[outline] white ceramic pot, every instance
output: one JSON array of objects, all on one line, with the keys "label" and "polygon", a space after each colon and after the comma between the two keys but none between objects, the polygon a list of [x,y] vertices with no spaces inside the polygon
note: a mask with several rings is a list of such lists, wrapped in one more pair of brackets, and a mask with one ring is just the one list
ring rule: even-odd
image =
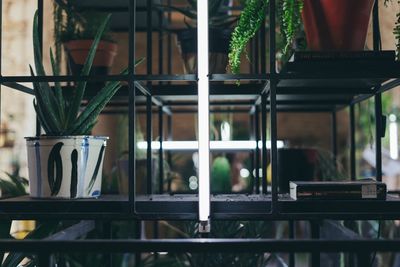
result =
[{"label": "white ceramic pot", "polygon": [[41,136],[39,137],[26,137],[28,158],[30,196],[37,198],[90,198],[99,196],[101,188],[104,153],[108,137],[90,136],[67,136],[61,137]]}]

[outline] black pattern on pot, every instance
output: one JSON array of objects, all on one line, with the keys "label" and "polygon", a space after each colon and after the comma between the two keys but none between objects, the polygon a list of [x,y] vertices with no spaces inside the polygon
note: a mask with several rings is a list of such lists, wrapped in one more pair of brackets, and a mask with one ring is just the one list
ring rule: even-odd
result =
[{"label": "black pattern on pot", "polygon": [[89,139],[88,137],[84,137],[82,141],[81,148],[80,166],[79,170],[80,170],[78,182],[78,197],[84,197],[85,175],[87,167],[88,160],[89,154]]},{"label": "black pattern on pot", "polygon": [[[47,170],[48,180],[51,192],[51,196],[55,196],[58,194],[61,187],[63,176],[63,170],[62,161],[60,153],[61,149],[64,144],[63,142],[59,142],[54,145],[49,154]],[[55,172],[55,178],[54,175],[54,170]]]},{"label": "black pattern on pot", "polygon": [[38,142],[34,142],[35,151],[36,161],[36,172],[37,180],[36,178],[37,186],[37,196],[41,196],[42,192],[42,184],[41,169],[41,165],[40,146],[40,142],[36,141]]},{"label": "black pattern on pot", "polygon": [[78,153],[76,149],[74,149],[71,154],[71,166],[72,164],[71,173],[70,194],[71,199],[72,198],[75,198],[77,193],[77,188],[78,172],[77,167],[78,169]]},{"label": "black pattern on pot", "polygon": [[[94,171],[87,190],[88,195],[90,195],[90,191],[91,191],[95,183],[102,160],[105,147],[103,144],[100,150],[99,154]],[[96,193],[99,194],[96,191],[92,193]]]}]

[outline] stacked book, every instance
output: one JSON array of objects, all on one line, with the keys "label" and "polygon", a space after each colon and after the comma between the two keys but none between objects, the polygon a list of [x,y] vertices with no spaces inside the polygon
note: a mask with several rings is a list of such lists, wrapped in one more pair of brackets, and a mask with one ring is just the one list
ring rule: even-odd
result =
[{"label": "stacked book", "polygon": [[312,182],[290,181],[290,197],[295,200],[386,200],[386,184],[368,179],[369,180],[349,181],[340,181],[318,182]]},{"label": "stacked book", "polygon": [[324,52],[302,51],[295,52],[285,66],[284,71],[289,72],[353,72],[357,71],[376,72],[380,72],[386,70],[393,70],[393,68],[399,68],[399,64],[396,61],[396,56],[394,51],[357,51],[335,52]]}]

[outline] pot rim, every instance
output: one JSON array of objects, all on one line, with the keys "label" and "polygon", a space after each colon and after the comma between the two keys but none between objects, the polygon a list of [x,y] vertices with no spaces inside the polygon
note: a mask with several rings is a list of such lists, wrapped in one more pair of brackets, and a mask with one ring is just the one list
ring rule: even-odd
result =
[{"label": "pot rim", "polygon": [[27,141],[44,140],[66,139],[85,139],[83,138],[94,139],[107,140],[110,138],[107,136],[99,136],[83,135],[79,135],[73,136],[75,135],[59,136],[49,136],[43,135],[41,136],[29,137],[24,137]]}]

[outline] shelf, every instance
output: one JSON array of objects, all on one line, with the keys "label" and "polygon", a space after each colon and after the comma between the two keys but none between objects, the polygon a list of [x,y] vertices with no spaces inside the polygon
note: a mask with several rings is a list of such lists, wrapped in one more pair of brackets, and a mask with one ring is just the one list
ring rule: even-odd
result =
[{"label": "shelf", "polygon": [[72,219],[117,218],[126,218],[133,217],[131,213],[131,209],[129,204],[128,197],[116,195],[104,195],[96,199],[77,199],[73,200],[51,199],[34,199],[28,196],[24,196],[15,198],[1,199],[0,202],[0,218],[25,219],[43,219],[47,218]]},{"label": "shelf", "polygon": [[[134,213],[126,196],[110,195],[102,196],[98,199],[58,200],[33,199],[28,196],[0,200],[0,218],[7,219],[109,219],[119,220],[137,218],[148,220],[160,219],[181,220],[196,220],[198,215],[198,197],[193,194],[182,194],[170,195],[165,194],[161,195],[149,195],[137,196],[135,210],[137,214]],[[235,219],[248,220],[261,219],[284,220],[294,219],[303,220],[316,218],[327,219],[400,219],[400,198],[389,194],[386,201],[369,200],[351,201],[347,200],[317,201],[295,201],[286,196],[280,197],[278,203],[279,213],[271,215],[271,195],[231,194],[221,194],[219,195],[212,195],[211,200],[212,219]]]},{"label": "shelf", "polygon": [[[310,201],[296,201],[291,199],[287,196],[280,196],[278,203],[279,212],[276,214],[271,214],[271,195],[265,195],[229,194],[231,195],[213,195],[211,198],[211,209],[212,219],[249,220],[259,219],[286,220],[293,219],[302,220],[319,218],[322,219],[394,219],[400,217],[400,198],[390,195],[388,196],[386,201],[370,200],[342,200],[322,201],[318,200]],[[197,219],[198,204],[196,195],[184,195],[159,195],[137,196],[135,210],[142,219],[182,219],[186,220],[193,219]]]}]

